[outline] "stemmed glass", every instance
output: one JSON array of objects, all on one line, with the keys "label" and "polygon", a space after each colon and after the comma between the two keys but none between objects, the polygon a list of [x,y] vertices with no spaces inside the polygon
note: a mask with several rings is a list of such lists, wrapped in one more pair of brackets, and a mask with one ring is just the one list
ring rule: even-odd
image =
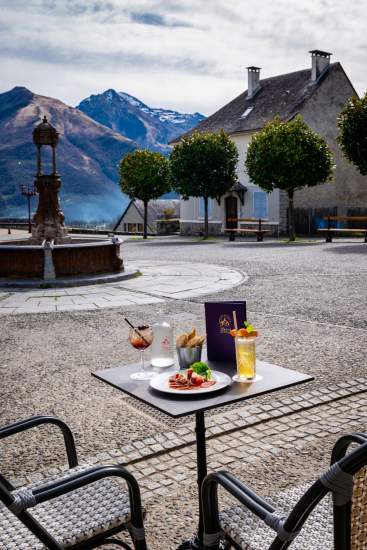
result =
[{"label": "stemmed glass", "polygon": [[144,355],[144,351],[150,346],[153,340],[153,335],[151,327],[146,325],[142,326],[139,326],[130,330],[129,335],[129,341],[132,346],[136,349],[140,351],[141,355],[141,370],[130,375],[131,378],[135,380],[147,380],[152,378],[155,373],[151,371],[145,371]]}]

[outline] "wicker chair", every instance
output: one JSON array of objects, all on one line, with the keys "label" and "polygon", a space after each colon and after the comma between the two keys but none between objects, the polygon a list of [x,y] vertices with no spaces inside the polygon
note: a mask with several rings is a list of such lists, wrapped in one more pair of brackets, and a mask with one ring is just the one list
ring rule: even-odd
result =
[{"label": "wicker chair", "polygon": [[[146,550],[140,494],[138,483],[127,470],[119,466],[98,466],[90,468],[79,467],[72,433],[65,423],[53,416],[37,416],[0,428],[0,439],[43,424],[53,424],[60,428],[63,435],[70,469],[62,475],[53,477],[16,490],[6,478],[0,474],[0,550],[32,550],[91,549],[107,544],[132,549],[125,543],[113,537],[123,530],[128,530],[135,550]],[[120,479],[127,483],[128,491],[117,481]]]},{"label": "wicker chair", "polygon": [[[293,550],[367,550],[367,435],[353,434],[342,437],[335,445],[332,453],[331,466],[310,488],[303,486],[278,494],[271,502],[264,500],[227,472],[219,472],[208,475],[203,482],[202,493],[204,516],[204,550],[217,550],[221,548],[233,548],[241,550],[284,550],[289,547]],[[242,506],[236,505],[218,512],[218,484],[222,487],[240,502]],[[351,443],[358,444],[357,448],[346,454]]]}]

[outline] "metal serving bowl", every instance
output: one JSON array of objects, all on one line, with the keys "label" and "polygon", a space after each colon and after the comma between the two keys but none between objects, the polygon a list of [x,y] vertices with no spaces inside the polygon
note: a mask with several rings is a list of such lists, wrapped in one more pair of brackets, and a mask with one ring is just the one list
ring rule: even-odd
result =
[{"label": "metal serving bowl", "polygon": [[180,369],[183,370],[188,369],[192,364],[201,360],[202,346],[198,346],[194,347],[184,347],[176,348],[177,352]]}]

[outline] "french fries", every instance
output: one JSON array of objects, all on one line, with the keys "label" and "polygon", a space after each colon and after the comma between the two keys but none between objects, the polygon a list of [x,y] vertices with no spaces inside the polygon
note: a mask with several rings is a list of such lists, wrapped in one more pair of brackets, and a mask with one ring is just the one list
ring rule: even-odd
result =
[{"label": "french fries", "polygon": [[185,332],[184,334],[179,335],[176,340],[176,347],[186,347],[188,342],[188,336]]},{"label": "french fries", "polygon": [[197,335],[196,333],[196,329],[194,328],[188,333],[184,333],[178,336],[176,340],[176,346],[177,348],[188,347],[195,347],[202,346],[205,340],[205,335],[201,336]]}]

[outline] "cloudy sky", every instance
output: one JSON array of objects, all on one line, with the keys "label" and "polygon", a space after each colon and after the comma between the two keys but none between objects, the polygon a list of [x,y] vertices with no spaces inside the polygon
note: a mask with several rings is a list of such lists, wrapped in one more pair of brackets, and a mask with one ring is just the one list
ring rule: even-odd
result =
[{"label": "cloudy sky", "polygon": [[333,52],[332,60],[341,62],[359,94],[367,90],[367,13],[365,0],[243,0],[0,0],[0,93],[18,85],[23,85],[40,94],[56,97],[74,106],[83,98],[110,88],[131,93],[151,106],[171,108],[187,112],[199,111],[209,115],[246,88],[246,65],[262,66],[262,78],[310,66],[309,49],[318,49]]}]

